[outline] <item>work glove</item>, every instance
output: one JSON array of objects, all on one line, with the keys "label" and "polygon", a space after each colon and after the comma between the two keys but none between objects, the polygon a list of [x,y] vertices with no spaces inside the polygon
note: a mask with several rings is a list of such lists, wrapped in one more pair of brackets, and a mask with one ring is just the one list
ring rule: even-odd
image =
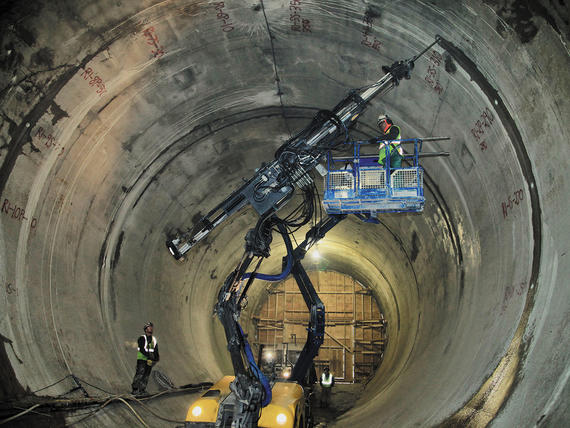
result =
[{"label": "work glove", "polygon": [[153,361],[149,359],[147,359],[147,364],[148,366],[152,366],[153,365]]}]

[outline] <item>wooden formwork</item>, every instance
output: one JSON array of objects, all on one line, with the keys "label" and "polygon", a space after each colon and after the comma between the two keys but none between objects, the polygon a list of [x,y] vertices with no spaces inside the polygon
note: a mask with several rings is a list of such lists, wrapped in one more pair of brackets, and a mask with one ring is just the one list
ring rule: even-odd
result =
[{"label": "wooden formwork", "polygon": [[[324,366],[328,365],[338,381],[353,382],[362,382],[371,376],[380,363],[387,343],[385,320],[371,291],[347,275],[331,271],[315,271],[308,274],[326,309],[325,339],[315,360],[317,373],[321,373]],[[261,309],[254,317],[256,331],[254,345],[263,345],[267,349],[273,349],[279,364],[283,364],[287,358],[292,363],[306,342],[306,330],[309,314],[305,303],[294,279],[290,278],[268,290],[268,296]]]}]

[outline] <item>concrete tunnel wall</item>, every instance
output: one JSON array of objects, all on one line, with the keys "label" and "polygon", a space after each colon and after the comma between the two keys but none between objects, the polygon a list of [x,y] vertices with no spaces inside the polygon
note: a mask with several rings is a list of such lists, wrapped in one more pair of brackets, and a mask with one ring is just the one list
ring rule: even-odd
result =
[{"label": "concrete tunnel wall", "polygon": [[[449,150],[452,157],[424,160],[427,205],[422,215],[384,215],[379,226],[346,219],[319,246],[330,268],[350,275],[372,289],[388,319],[390,341],[383,363],[355,408],[338,421],[339,426],[429,426],[443,423],[474,426],[559,425],[568,421],[569,342],[568,233],[568,36],[564,5],[524,6],[509,2],[414,1],[400,2],[303,2],[299,13],[307,31],[294,31],[293,2],[226,1],[222,8],[232,25],[225,27],[214,2],[188,1],[12,2],[3,15],[2,78],[0,277],[3,288],[0,300],[3,399],[50,384],[71,372],[110,391],[128,392],[134,368],[134,342],[145,320],[154,320],[161,351],[160,369],[178,384],[216,379],[231,370],[222,329],[212,313],[219,286],[241,256],[244,234],[256,221],[250,208],[234,216],[189,253],[185,263],[174,262],[163,245],[168,234],[191,225],[230,192],[295,131],[305,126],[318,109],[332,107],[352,88],[371,83],[381,76],[380,66],[414,55],[440,33],[445,45],[433,48],[442,55],[441,63],[427,55],[417,61],[412,78],[370,105],[352,136],[374,136],[375,115],[386,110],[402,128],[404,137],[450,135],[452,142],[426,144],[426,150]],[[134,425],[136,420],[126,409],[113,406],[84,425]],[[163,414],[182,420],[191,397],[163,398],[155,407]],[[243,317],[246,325],[264,297],[264,284],[255,286]],[[283,246],[277,238],[263,272],[278,272]],[[54,395],[68,391],[71,385],[63,383],[45,392]],[[145,414],[154,426],[165,423]]]}]

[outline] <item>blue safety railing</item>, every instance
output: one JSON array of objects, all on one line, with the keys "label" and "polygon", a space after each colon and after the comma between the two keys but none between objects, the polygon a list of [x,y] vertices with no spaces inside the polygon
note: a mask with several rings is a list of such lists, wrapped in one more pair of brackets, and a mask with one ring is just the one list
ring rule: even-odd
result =
[{"label": "blue safety railing", "polygon": [[[423,170],[419,163],[419,154],[422,148],[422,139],[404,139],[390,141],[356,141],[344,143],[354,145],[354,154],[350,157],[333,157],[330,152],[327,157],[327,173],[325,179],[325,189],[323,203],[328,214],[360,214],[370,217],[375,217],[377,213],[396,212],[422,212],[425,201],[423,189]],[[413,153],[403,155],[403,161],[407,161],[410,166],[398,168],[391,168],[390,162],[389,143],[398,142],[405,146],[413,144],[414,148]],[[385,167],[378,163],[378,151],[374,154],[361,154],[361,147],[374,145],[378,147],[387,142],[380,150],[386,150]]]}]

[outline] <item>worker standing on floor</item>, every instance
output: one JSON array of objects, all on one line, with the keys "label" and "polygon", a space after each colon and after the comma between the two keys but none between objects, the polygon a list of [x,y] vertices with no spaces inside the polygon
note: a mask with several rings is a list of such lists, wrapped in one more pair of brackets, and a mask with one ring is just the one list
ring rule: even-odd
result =
[{"label": "worker standing on floor", "polygon": [[[380,149],[378,163],[384,167],[386,163],[386,146],[390,140],[400,140],[401,138],[400,128],[396,125],[394,125],[392,120],[385,114],[383,114],[378,117],[377,125],[382,133],[378,138],[378,140],[382,140],[386,142],[380,143]],[[389,143],[390,164],[390,168],[401,168],[401,164],[403,155],[403,150],[399,142],[395,142],[393,143]]]},{"label": "worker standing on floor", "polygon": [[328,366],[325,366],[323,374],[322,372],[320,380],[321,390],[321,397],[320,404],[323,409],[329,407],[332,389],[334,385],[334,376],[330,372]]},{"label": "worker standing on floor", "polygon": [[136,371],[132,384],[132,394],[137,395],[146,394],[146,388],[153,365],[159,361],[159,354],[157,340],[153,335],[153,322],[147,322],[143,328],[145,334],[139,337],[138,342],[138,347]]}]

